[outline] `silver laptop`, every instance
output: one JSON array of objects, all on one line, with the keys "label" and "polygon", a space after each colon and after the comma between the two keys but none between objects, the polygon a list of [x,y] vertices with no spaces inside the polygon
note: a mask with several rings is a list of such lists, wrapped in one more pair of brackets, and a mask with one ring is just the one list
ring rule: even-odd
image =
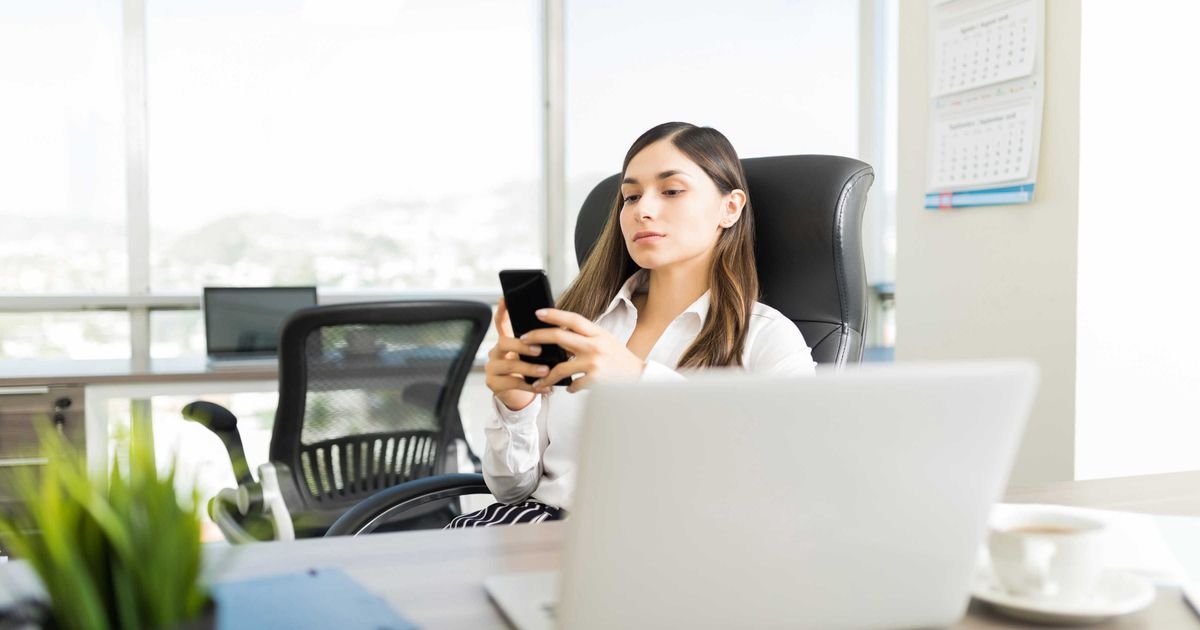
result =
[{"label": "silver laptop", "polygon": [[883,366],[795,379],[765,379],[730,373],[706,375],[679,382],[598,386],[587,401],[574,506],[569,517],[561,573],[504,574],[486,579],[485,588],[507,618],[519,628],[707,628],[764,627],[859,628],[945,626],[961,618],[968,602],[968,588],[991,505],[1001,497],[1036,389],[1037,369],[1031,362],[1004,362]]},{"label": "silver laptop", "polygon": [[203,293],[203,308],[208,364],[215,368],[270,364],[277,360],[278,343],[283,324],[290,315],[299,309],[314,306],[317,302],[316,288],[311,286],[298,287],[205,287]]}]

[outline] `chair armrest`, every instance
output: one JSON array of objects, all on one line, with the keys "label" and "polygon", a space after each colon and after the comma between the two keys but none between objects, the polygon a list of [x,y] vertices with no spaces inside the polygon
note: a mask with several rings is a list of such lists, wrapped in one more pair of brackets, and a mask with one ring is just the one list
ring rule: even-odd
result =
[{"label": "chair armrest", "polygon": [[370,533],[393,517],[415,507],[439,500],[469,495],[491,493],[481,474],[455,473],[417,479],[379,491],[348,510],[331,525],[324,536],[356,535]]},{"label": "chair armrest", "polygon": [[242,544],[255,542],[260,540],[243,528],[234,515],[236,511],[237,492],[229,487],[221,490],[210,500],[208,508],[210,516],[230,544]]},{"label": "chair armrest", "polygon": [[214,433],[222,442],[228,453],[237,483],[243,485],[254,482],[244,451],[237,425],[237,419],[232,412],[218,404],[206,401],[195,401],[184,406],[181,412],[184,418],[202,425]]}]

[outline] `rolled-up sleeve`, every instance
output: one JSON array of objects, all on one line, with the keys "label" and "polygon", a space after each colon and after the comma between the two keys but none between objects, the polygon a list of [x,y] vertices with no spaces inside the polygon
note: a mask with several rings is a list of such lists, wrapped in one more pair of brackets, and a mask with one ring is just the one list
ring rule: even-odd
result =
[{"label": "rolled-up sleeve", "polygon": [[527,499],[536,489],[541,476],[541,450],[538,418],[543,408],[542,396],[538,396],[526,407],[517,411],[510,410],[493,397],[494,412],[484,426],[486,442],[482,460],[483,474],[487,485],[499,502],[514,503]]}]

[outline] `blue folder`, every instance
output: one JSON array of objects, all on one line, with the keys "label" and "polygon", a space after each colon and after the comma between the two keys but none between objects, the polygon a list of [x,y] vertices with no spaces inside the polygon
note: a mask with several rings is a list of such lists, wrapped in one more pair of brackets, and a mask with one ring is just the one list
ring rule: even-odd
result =
[{"label": "blue folder", "polygon": [[338,569],[322,568],[301,572],[213,584],[210,589],[217,604],[217,629],[222,630],[261,629],[265,628],[367,630],[410,630],[418,627],[402,617],[380,597],[365,590],[360,584]]}]

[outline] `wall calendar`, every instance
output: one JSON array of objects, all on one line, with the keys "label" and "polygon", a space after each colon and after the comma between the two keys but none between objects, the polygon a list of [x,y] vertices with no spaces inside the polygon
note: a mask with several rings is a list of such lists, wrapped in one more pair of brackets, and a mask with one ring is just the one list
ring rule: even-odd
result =
[{"label": "wall calendar", "polygon": [[1034,191],[1041,126],[1044,73],[1043,44],[1044,0],[934,0],[931,9],[929,159],[927,167],[926,208],[942,208],[1030,202]]}]

